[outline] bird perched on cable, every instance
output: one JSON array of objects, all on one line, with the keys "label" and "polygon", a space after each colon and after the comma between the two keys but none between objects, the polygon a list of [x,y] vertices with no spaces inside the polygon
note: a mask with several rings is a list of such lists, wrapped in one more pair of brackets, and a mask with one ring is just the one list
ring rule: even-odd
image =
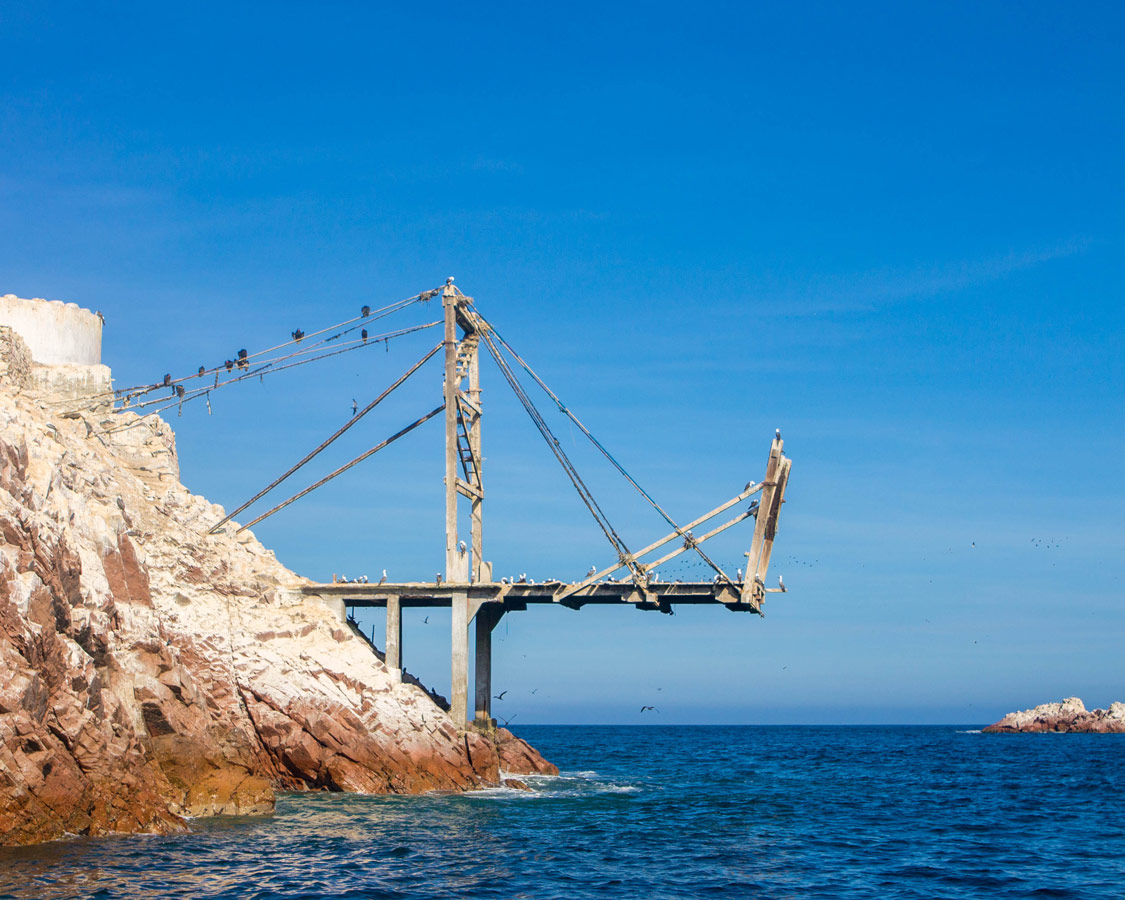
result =
[{"label": "bird perched on cable", "polygon": [[353,418],[357,413],[358,409],[357,401],[353,397],[352,406],[352,414]]},{"label": "bird perched on cable", "polygon": [[165,374],[163,378],[163,386],[171,386],[172,382],[172,376],[169,374]]},{"label": "bird perched on cable", "polygon": [[362,329],[361,332],[361,337],[364,342],[366,342],[368,338],[368,332],[366,329]]},{"label": "bird perched on cable", "polygon": [[305,332],[298,328],[291,332],[291,335],[294,341],[300,341],[305,336]]},{"label": "bird perched on cable", "polygon": [[205,366],[201,365],[198,369],[198,375],[202,375],[205,374],[206,370]]},{"label": "bird perched on cable", "polygon": [[230,359],[226,359],[224,365],[228,372],[232,370],[234,366],[234,361]]},{"label": "bird perched on cable", "polygon": [[378,583],[380,585],[384,584],[387,579],[387,570],[384,568],[382,571],[382,575]]},{"label": "bird perched on cable", "polygon": [[239,349],[237,356],[237,364],[239,368],[248,368],[249,364],[248,357],[248,353],[246,349]]},{"label": "bird perched on cable", "polygon": [[183,398],[185,394],[185,387],[181,384],[175,386],[175,391],[178,397]]},{"label": "bird perched on cable", "polygon": [[364,305],[361,309],[361,317],[367,317],[371,314],[371,309],[369,305]]}]

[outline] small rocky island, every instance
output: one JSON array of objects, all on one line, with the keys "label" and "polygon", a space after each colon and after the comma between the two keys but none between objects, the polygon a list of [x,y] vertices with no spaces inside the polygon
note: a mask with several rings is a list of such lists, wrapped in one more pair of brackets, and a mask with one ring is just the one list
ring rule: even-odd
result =
[{"label": "small rocky island", "polygon": [[1010,713],[999,721],[983,729],[987,733],[1081,732],[1093,733],[1125,733],[1125,703],[1117,702],[1111,704],[1108,710],[1102,709],[1087,710],[1082,700],[1072,696],[1058,703],[1041,704],[1029,710]]},{"label": "small rocky island", "polygon": [[391,793],[471,790],[498,784],[509,774],[558,773],[534,749],[502,728],[485,734],[459,727],[428,692],[385,663],[338,608],[301,594],[307,581],[284,567],[249,531],[208,533],[225,512],[181,484],[174,435],[160,417],[112,412],[110,370],[100,363],[101,318],[74,305],[0,296],[0,845],[27,844],[74,835],[183,831],[190,816],[269,813],[277,790],[322,790]]}]

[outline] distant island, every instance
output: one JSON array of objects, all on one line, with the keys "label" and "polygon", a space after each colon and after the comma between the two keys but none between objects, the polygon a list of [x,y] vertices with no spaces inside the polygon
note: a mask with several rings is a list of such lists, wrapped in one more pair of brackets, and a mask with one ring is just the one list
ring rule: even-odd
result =
[{"label": "distant island", "polygon": [[1087,710],[1082,700],[1076,697],[1070,697],[1061,702],[1041,704],[1029,710],[1010,713],[997,722],[982,730],[988,733],[1080,732],[1095,733],[1125,733],[1125,703],[1119,702],[1112,703],[1108,710],[1101,709]]}]

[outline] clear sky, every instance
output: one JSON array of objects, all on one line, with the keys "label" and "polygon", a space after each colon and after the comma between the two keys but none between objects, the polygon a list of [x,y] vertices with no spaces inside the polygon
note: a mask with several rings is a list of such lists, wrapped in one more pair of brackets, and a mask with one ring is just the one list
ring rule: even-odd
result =
[{"label": "clear sky", "polygon": [[[515,722],[639,722],[641,705],[656,704],[661,722],[989,722],[1009,710],[1077,693],[1092,706],[1125,699],[1125,484],[1123,211],[1125,207],[1125,14],[1119,4],[515,4],[53,4],[3,2],[0,17],[0,292],[73,301],[106,314],[104,357],[122,386],[187,372],[342,320],[457,276],[457,282],[672,515],[686,520],[760,478],[775,426],[795,464],[773,564],[791,590],[769,600],[766,619],[687,607],[671,617],[622,609],[540,609],[506,616],[495,635],[497,712]],[[173,416],[186,485],[231,509],[319,442],[438,339],[433,332],[215,394],[212,415],[194,405]],[[436,421],[255,531],[283,562],[314,579],[388,569],[392,580],[429,579],[442,565],[441,428]],[[485,368],[486,552],[498,572],[575,578],[612,554],[493,367]],[[436,364],[291,482],[299,488],[433,407],[441,389]],[[637,547],[664,531],[564,424],[552,419],[626,540]],[[448,614],[406,615],[406,666],[443,691],[448,687]],[[750,532],[735,528],[715,552],[723,564],[738,566]],[[434,311],[415,307],[401,322],[413,325]]]}]

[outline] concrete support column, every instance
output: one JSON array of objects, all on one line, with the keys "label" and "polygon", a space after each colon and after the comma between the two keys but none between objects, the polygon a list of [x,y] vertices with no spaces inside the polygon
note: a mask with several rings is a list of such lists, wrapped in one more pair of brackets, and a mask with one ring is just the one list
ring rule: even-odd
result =
[{"label": "concrete support column", "polygon": [[386,628],[385,661],[392,675],[396,680],[401,681],[402,661],[401,644],[402,640],[401,605],[399,596],[393,596],[387,598],[386,611]]},{"label": "concrete support column", "polygon": [[492,659],[491,646],[491,634],[503,614],[503,608],[495,608],[500,605],[485,603],[479,610],[475,618],[476,627],[475,640],[475,713],[474,720],[477,725],[486,728],[492,728],[491,706],[491,663]]},{"label": "concrete support column", "polygon": [[451,707],[450,714],[456,727],[465,730],[467,723],[468,687],[468,618],[469,600],[466,592],[453,592],[451,602],[452,611],[451,654]]}]

